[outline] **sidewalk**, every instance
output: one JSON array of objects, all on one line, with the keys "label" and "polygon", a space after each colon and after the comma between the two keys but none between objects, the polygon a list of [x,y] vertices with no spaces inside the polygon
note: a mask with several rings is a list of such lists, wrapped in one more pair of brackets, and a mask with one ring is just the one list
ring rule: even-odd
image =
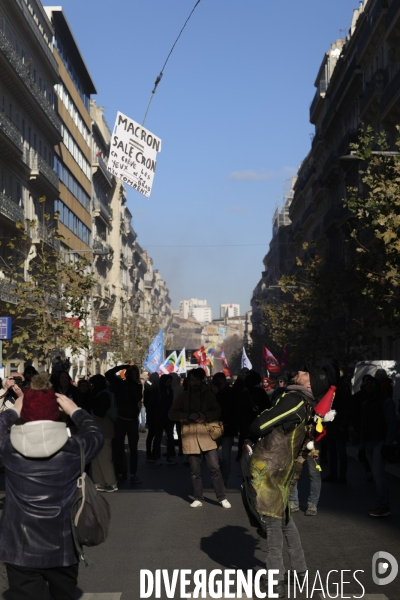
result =
[{"label": "sidewalk", "polygon": [[[397,479],[400,479],[400,463],[393,464],[388,462],[386,465],[386,472],[388,475]],[[358,461],[358,457],[359,445],[347,445],[347,452],[348,456]]]}]

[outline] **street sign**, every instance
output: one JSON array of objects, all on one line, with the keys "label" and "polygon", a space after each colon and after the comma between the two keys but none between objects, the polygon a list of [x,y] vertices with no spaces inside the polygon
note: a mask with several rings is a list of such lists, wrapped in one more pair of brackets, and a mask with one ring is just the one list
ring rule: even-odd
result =
[{"label": "street sign", "polygon": [[11,339],[12,335],[12,318],[10,317],[0,317],[0,340],[7,340]]},{"label": "street sign", "polygon": [[145,196],[150,197],[156,167],[157,153],[161,151],[161,139],[139,124],[120,112],[118,111],[111,139],[110,150],[107,167],[108,171],[128,185],[132,187]]}]

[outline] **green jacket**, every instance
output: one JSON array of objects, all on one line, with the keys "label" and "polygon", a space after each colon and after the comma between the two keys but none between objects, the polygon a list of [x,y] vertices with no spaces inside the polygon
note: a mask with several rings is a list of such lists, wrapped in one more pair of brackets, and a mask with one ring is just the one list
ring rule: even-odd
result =
[{"label": "green jacket", "polygon": [[274,407],[263,412],[251,426],[249,432],[252,437],[261,437],[255,447],[250,463],[250,470],[252,485],[256,493],[256,509],[259,514],[281,519],[288,510],[291,480],[293,476],[295,461],[303,445],[307,431],[307,424],[310,412],[309,407],[313,402],[312,398],[297,390],[293,392],[285,392],[278,400]]}]

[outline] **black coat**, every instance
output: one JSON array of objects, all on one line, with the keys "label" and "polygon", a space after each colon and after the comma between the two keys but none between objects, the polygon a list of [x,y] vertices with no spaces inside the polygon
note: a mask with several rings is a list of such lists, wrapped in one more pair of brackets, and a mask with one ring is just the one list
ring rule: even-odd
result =
[{"label": "black coat", "polygon": [[103,443],[103,435],[91,416],[82,409],[76,410],[71,417],[78,430],[77,436],[70,437],[59,451],[47,458],[27,458],[18,452],[11,444],[9,430],[18,418],[17,412],[11,409],[0,414],[0,457],[5,468],[7,490],[5,504],[0,523],[0,561],[16,565],[43,568],[72,565],[78,563],[71,532],[71,507],[76,494],[77,479],[80,474],[80,449],[75,437],[79,437],[85,451],[86,463],[91,462],[99,452]]}]

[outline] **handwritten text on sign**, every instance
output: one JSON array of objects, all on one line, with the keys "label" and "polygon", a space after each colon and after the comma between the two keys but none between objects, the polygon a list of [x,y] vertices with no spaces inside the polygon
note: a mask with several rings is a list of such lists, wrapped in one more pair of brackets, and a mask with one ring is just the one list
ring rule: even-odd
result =
[{"label": "handwritten text on sign", "polygon": [[108,164],[108,170],[115,176],[149,198],[155,173],[157,153],[161,151],[161,139],[157,137],[142,126],[118,111],[111,140]]}]

